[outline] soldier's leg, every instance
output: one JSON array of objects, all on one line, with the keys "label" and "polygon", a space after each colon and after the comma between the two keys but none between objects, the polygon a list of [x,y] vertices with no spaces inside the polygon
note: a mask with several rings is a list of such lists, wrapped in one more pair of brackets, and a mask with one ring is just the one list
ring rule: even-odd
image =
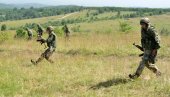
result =
[{"label": "soldier's leg", "polygon": [[144,55],[141,62],[140,63],[135,73],[136,74],[131,75],[130,73],[129,77],[133,79],[137,78],[141,75],[144,68],[145,68],[145,64],[148,64],[149,60],[149,55],[147,51],[146,52],[145,50]]},{"label": "soldier's leg", "polygon": [[37,64],[43,60],[44,59],[44,55],[43,53],[40,57],[41,58],[37,58],[39,59],[36,61]]},{"label": "soldier's leg", "polygon": [[136,74],[138,78],[142,73],[143,69],[145,68],[145,64],[148,63],[144,60],[143,59],[140,63],[140,64],[137,69],[135,74]]},{"label": "soldier's leg", "polygon": [[69,33],[65,33],[65,41],[69,41],[70,39],[70,34]]},{"label": "soldier's leg", "polygon": [[45,58],[45,56],[46,50],[45,52],[41,54],[41,56],[37,59],[39,60],[35,61],[31,60],[31,62],[35,65],[36,65],[40,62]]},{"label": "soldier's leg", "polygon": [[46,51],[45,58],[45,59],[51,63],[54,63],[54,61],[49,58],[52,56],[52,55],[54,51],[47,50],[49,51],[47,53]]},{"label": "soldier's leg", "polygon": [[33,37],[29,36],[28,40],[31,40],[32,38]]},{"label": "soldier's leg", "polygon": [[145,60],[142,59],[142,60],[139,65],[135,73],[136,74],[130,75],[129,76],[130,78],[135,79],[139,77],[142,73],[143,69],[145,68],[145,64],[146,64]]},{"label": "soldier's leg", "polygon": [[41,56],[40,59],[39,57],[37,61],[30,60],[32,61],[31,62],[35,65],[36,65],[44,59],[45,58]]},{"label": "soldier's leg", "polygon": [[32,40],[32,37],[34,36],[30,36],[30,40]]},{"label": "soldier's leg", "polygon": [[154,64],[149,63],[145,65],[147,66],[146,67],[158,76],[161,76],[161,73],[157,66]]}]

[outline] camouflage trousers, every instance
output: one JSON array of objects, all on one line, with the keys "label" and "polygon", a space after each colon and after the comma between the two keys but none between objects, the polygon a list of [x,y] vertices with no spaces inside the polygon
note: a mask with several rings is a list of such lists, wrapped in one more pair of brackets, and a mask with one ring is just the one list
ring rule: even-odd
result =
[{"label": "camouflage trousers", "polygon": [[151,62],[151,60],[155,60],[156,56],[153,58],[154,57],[150,57],[152,52],[151,50],[145,50],[144,52],[144,56],[143,56],[141,61],[137,69],[136,74],[136,75],[140,76],[144,68],[146,67],[154,73],[157,74],[159,72],[160,72],[156,65]]},{"label": "camouflage trousers", "polygon": [[28,36],[28,40],[32,40],[32,36]]},{"label": "camouflage trousers", "polygon": [[50,59],[49,60],[50,56],[53,56],[51,55],[55,52],[55,48],[47,48],[49,49],[45,50],[45,52],[41,54],[41,56],[36,62],[37,64],[45,58],[45,59],[51,63],[55,63]]},{"label": "camouflage trousers", "polygon": [[65,33],[65,37],[69,37],[70,35],[70,33]]},{"label": "camouflage trousers", "polygon": [[41,56],[45,58],[45,59],[49,59],[50,57],[50,55],[51,57],[55,50],[56,49],[52,48],[50,49],[49,47],[47,50],[45,50],[44,54],[43,52]]}]

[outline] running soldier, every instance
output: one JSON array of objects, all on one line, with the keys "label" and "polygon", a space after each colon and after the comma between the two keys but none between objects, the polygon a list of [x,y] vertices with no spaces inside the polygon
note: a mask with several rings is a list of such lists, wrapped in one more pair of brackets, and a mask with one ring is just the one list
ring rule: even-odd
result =
[{"label": "running soldier", "polygon": [[141,74],[145,66],[154,73],[158,76],[161,76],[161,73],[157,66],[155,65],[155,61],[157,54],[157,52],[160,47],[160,39],[158,33],[156,32],[154,27],[152,26],[151,26],[149,18],[143,18],[140,20],[141,30],[141,41],[142,47],[144,51],[144,56],[143,54],[142,60],[139,65],[139,66],[134,74],[130,74],[129,76],[131,79],[135,79],[139,77]]}]

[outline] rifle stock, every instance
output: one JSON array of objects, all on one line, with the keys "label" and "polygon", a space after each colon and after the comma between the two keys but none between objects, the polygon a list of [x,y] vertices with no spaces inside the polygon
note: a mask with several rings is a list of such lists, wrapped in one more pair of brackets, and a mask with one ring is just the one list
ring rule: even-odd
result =
[{"label": "rifle stock", "polygon": [[[144,49],[139,45],[135,45],[137,44],[133,43],[134,46],[139,49],[143,52],[144,52]],[[141,57],[145,54],[143,53],[138,55],[140,56],[138,57]]]},{"label": "rifle stock", "polygon": [[144,51],[144,50],[140,45],[136,45],[134,42],[133,45],[142,51]]}]

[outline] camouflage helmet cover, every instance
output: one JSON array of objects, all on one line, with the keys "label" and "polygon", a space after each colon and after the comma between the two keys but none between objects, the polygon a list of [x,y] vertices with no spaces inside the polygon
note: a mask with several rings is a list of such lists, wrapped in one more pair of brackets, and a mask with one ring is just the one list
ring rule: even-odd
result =
[{"label": "camouflage helmet cover", "polygon": [[147,24],[148,24],[149,26],[150,22],[149,18],[145,17],[146,18],[142,18],[140,21],[140,24],[144,24],[142,23]]},{"label": "camouflage helmet cover", "polygon": [[41,25],[39,24],[36,25],[39,27],[41,27]]}]

